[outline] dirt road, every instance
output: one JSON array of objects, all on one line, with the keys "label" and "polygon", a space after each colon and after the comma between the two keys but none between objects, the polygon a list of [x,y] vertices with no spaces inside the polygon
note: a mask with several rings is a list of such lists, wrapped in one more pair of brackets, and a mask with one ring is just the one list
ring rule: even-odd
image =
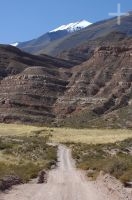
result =
[{"label": "dirt road", "polygon": [[13,200],[113,200],[109,195],[101,191],[97,184],[95,182],[87,181],[85,175],[81,172],[77,170],[76,170],[73,159],[72,160],[70,150],[63,146],[59,146],[58,155],[58,165],[57,169],[50,171],[47,184],[39,184],[31,183],[18,186],[14,187],[13,189],[9,191],[5,194],[0,194],[0,200],[8,200],[6,199]]}]

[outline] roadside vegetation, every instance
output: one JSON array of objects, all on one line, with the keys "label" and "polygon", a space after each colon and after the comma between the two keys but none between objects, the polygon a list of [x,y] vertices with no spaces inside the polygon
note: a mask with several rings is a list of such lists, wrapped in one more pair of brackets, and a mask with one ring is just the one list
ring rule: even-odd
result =
[{"label": "roadside vegetation", "polygon": [[18,177],[20,178],[22,183],[25,183],[32,179],[37,177],[39,172],[42,170],[47,170],[51,168],[51,166],[56,164],[57,158],[57,147],[55,147],[47,145],[48,136],[42,137],[38,135],[35,135],[31,136],[1,136],[0,139],[0,185],[3,178],[9,176],[13,176]]},{"label": "roadside vegetation", "polygon": [[54,143],[64,143],[70,145],[72,149],[74,159],[76,159],[77,167],[88,171],[88,175],[93,179],[95,179],[101,170],[112,175],[121,180],[124,184],[129,181],[132,181],[132,130],[122,129],[81,129],[61,128],[57,128],[39,127],[22,125],[12,124],[0,124],[0,185],[2,179],[6,176],[12,175],[20,178],[23,183],[27,182],[33,178],[36,178],[39,172],[44,169],[46,170],[51,168],[51,166],[55,165],[57,160],[57,147],[55,147],[48,145],[49,142]]},{"label": "roadside vegetation", "polygon": [[129,182],[132,182],[132,137],[121,142],[112,143],[106,144],[80,144],[82,143],[74,144],[70,144],[72,151],[73,157],[76,161],[77,167],[87,171],[88,176],[92,178],[92,179],[96,179],[100,172],[101,170],[105,173],[109,173],[110,174],[118,179],[125,185]]}]

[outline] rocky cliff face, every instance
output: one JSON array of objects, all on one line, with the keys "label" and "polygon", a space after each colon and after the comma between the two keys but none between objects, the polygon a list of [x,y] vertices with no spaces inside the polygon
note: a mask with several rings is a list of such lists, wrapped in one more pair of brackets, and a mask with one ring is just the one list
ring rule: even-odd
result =
[{"label": "rocky cliff face", "polygon": [[[111,114],[115,115],[115,112],[126,107],[131,107],[132,95],[132,41],[131,39],[121,40],[123,41],[115,42],[112,44],[108,44],[107,42],[102,45],[95,48],[91,55],[89,59],[81,64],[72,68],[73,75],[70,80],[64,95],[56,102],[55,106],[55,110],[60,117],[60,119],[66,116],[65,115],[69,116],[68,124],[72,124],[75,119],[80,121],[80,125],[82,125],[84,120],[85,126],[92,126],[92,121],[91,125],[87,122],[94,120],[94,126],[96,126],[96,119],[103,117],[107,118],[111,112]],[[131,117],[130,116],[128,120],[124,121],[124,127],[131,124]],[[87,113],[87,119],[82,116]],[[122,126],[119,122],[118,126]],[[114,124],[110,124],[111,127]],[[67,125],[67,118],[66,123]]]},{"label": "rocky cliff face", "polygon": [[[34,56],[22,52],[12,47],[13,49],[2,47],[0,49],[1,56],[0,67],[1,72],[0,94],[0,122],[10,122],[19,121],[27,123],[52,124],[79,127],[131,127],[132,107],[132,39],[124,36],[110,42],[110,40],[105,38],[90,42],[78,47],[65,54],[70,61],[66,61],[46,56]],[[79,60],[78,54],[83,55],[85,50],[85,56]],[[72,52],[74,59],[69,59]],[[75,60],[79,64],[75,66]]]},{"label": "rocky cliff face", "polygon": [[0,122],[8,122],[21,121],[27,123],[47,123],[52,121],[56,117],[52,111],[52,106],[55,102],[58,97],[64,93],[67,83],[68,85],[67,79],[70,75],[67,69],[73,66],[70,62],[65,62],[65,61],[46,56],[33,56],[20,51],[13,47],[7,46],[0,46],[0,54],[1,59],[0,66],[1,73],[0,92]]}]

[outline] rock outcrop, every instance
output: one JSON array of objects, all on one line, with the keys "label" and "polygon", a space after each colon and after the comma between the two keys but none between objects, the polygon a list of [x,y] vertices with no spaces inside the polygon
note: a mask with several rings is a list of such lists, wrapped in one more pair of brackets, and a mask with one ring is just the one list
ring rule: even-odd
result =
[{"label": "rock outcrop", "polygon": [[19,177],[14,175],[9,175],[11,176],[6,176],[2,179],[0,181],[0,190],[3,191],[4,191],[15,185],[21,184],[22,182],[22,181]]},{"label": "rock outcrop", "polygon": [[[0,122],[17,122],[58,125],[92,127],[104,126],[109,127],[131,127],[132,87],[132,39],[120,33],[112,33],[113,40],[110,40],[110,34],[106,37],[98,39],[94,41],[90,41],[71,51],[74,58],[70,60],[70,57],[68,56],[69,61],[50,57],[45,55],[35,56],[22,52],[16,48],[8,46],[0,46],[0,74],[1,78],[0,87]],[[80,58],[79,59],[79,54],[85,56]],[[66,54],[71,56],[71,52]],[[78,62],[78,66],[74,64]]]}]

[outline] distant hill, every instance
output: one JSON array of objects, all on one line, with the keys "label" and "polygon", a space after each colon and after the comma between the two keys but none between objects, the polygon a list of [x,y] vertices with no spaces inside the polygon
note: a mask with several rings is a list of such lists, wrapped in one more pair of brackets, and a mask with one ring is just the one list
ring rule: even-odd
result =
[{"label": "distant hill", "polygon": [[63,25],[37,38],[30,41],[18,43],[15,43],[12,45],[16,46],[21,49],[27,52],[37,54],[37,52],[38,52],[46,48],[53,42],[55,42],[59,40],[60,39],[64,38],[66,36],[73,34],[73,33],[83,29],[90,25],[91,25],[91,23],[85,20],[82,20],[77,22],[68,24],[67,25]]},{"label": "distant hill", "polygon": [[38,54],[44,53],[53,56],[57,56],[64,51],[67,51],[74,47],[75,47],[88,41],[89,40],[93,40],[97,38],[102,37],[110,33],[111,32],[115,32],[115,31],[124,33],[130,36],[132,35],[132,13],[131,11],[129,16],[122,16],[121,21],[121,26],[117,25],[117,18],[114,18],[98,22],[83,29],[79,31],[75,32],[69,34],[66,30],[62,30],[62,31],[48,33],[39,38],[35,40],[30,41],[26,43],[21,43],[18,47],[23,50],[31,53]]},{"label": "distant hill", "polygon": [[41,56],[37,56],[31,55],[20,50],[12,46],[0,45],[0,122],[12,122],[35,123],[48,123],[53,120],[55,116],[52,111],[52,106],[56,100],[58,96],[63,94],[64,91],[67,84],[67,79],[71,74],[68,69],[74,65],[71,63],[63,60],[50,57],[45,55]]}]

